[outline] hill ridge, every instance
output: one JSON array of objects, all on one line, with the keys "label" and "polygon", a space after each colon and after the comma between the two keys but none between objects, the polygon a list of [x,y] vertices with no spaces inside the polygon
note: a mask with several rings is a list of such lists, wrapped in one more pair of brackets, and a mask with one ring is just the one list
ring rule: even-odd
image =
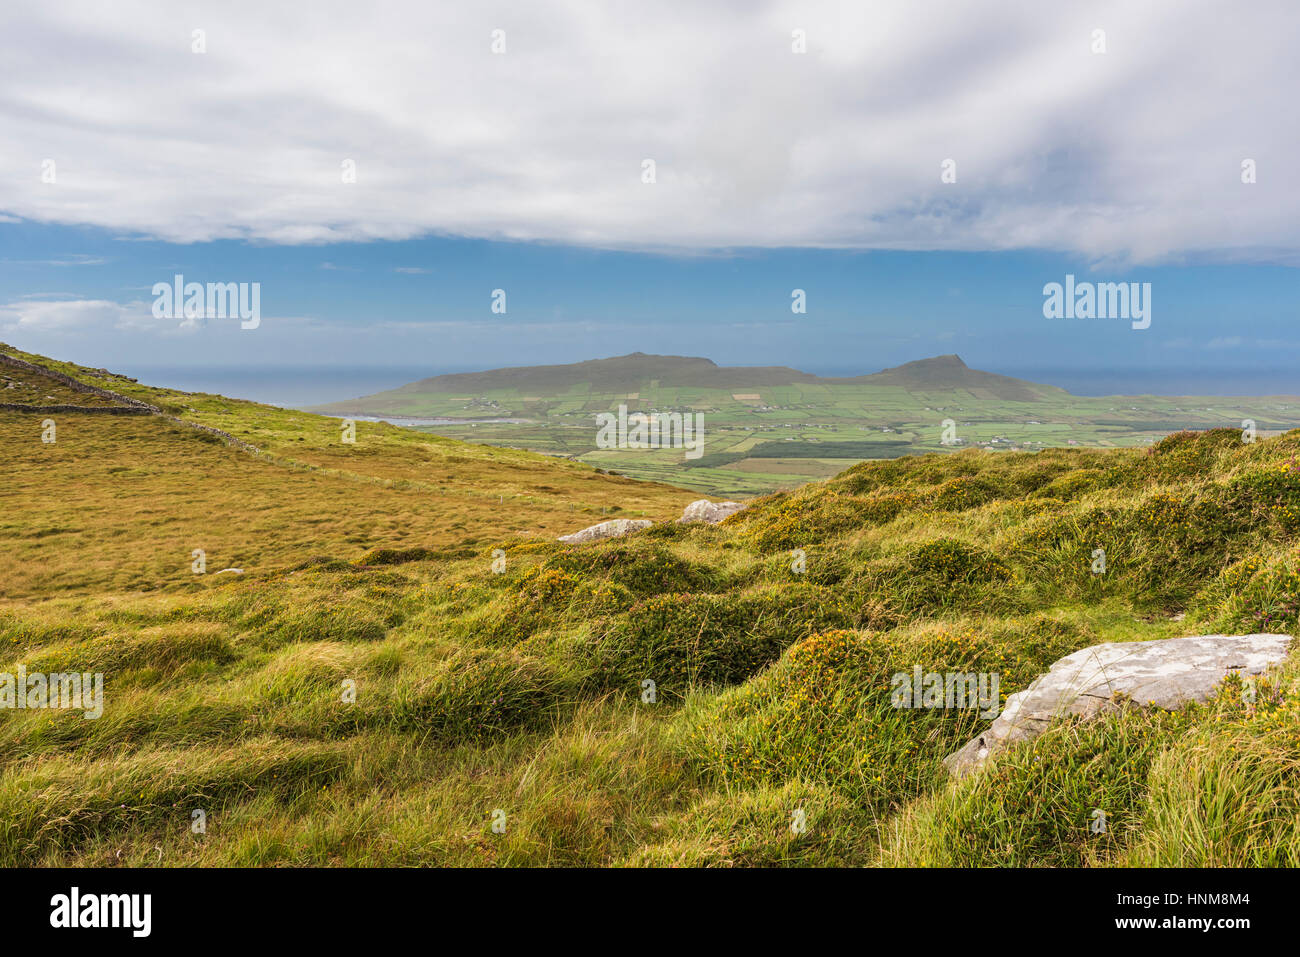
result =
[{"label": "hill ridge", "polygon": [[654,354],[637,351],[624,355],[586,360],[574,363],[506,367],[475,372],[441,374],[374,394],[312,407],[314,411],[351,411],[359,408],[358,403],[424,394],[478,393],[512,388],[541,397],[556,395],[578,384],[589,384],[592,392],[635,392],[653,382],[662,387],[751,389],[793,384],[880,385],[927,391],[957,388],[985,390],[992,398],[1025,402],[1037,401],[1045,394],[1069,394],[1059,388],[970,368],[956,353],[925,358],[875,372],[849,377],[824,377],[787,366],[721,366],[706,357]]}]

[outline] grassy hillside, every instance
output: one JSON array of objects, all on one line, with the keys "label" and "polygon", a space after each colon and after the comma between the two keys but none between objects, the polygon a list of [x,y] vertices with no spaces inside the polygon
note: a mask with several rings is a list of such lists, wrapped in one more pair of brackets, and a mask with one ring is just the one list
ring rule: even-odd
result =
[{"label": "grassy hillside", "polygon": [[[1,351],[93,385],[161,408],[182,421],[153,416],[108,417],[91,413],[55,413],[56,442],[42,442],[44,414],[0,409],[0,441],[6,480],[0,488],[0,598],[92,593],[98,590],[157,591],[195,588],[191,552],[203,548],[214,571],[233,566],[254,574],[341,552],[351,556],[384,547],[468,548],[493,538],[570,532],[605,517],[674,517],[695,496],[674,488],[607,475],[580,463],[532,453],[475,446],[378,423],[357,423],[356,442],[348,445],[336,420],[222,397],[151,388],[121,377],[0,347]],[[0,366],[0,373],[21,384],[8,393],[28,396],[32,405],[108,406],[112,402],[42,377]],[[216,428],[258,449],[251,455],[185,423]]]},{"label": "grassy hillside", "polygon": [[[327,413],[465,420],[520,419],[525,421],[419,425],[420,430],[475,442],[561,454],[640,478],[670,482],[711,495],[752,496],[827,478],[858,462],[945,449],[943,423],[952,420],[954,446],[1036,450],[1053,447],[1143,447],[1174,431],[1222,427],[1240,429],[1248,418],[1263,435],[1300,426],[1300,397],[1079,397],[1053,387],[971,369],[956,356],[940,356],[861,377],[824,378],[784,367],[719,367],[708,359],[638,354],[566,365],[529,367],[433,377],[389,392],[321,407]],[[615,410],[621,403],[631,412],[700,412],[705,430],[704,457],[690,461],[681,450],[597,449],[595,414]]]},{"label": "grassy hillside", "polygon": [[[1091,723],[1063,723],[973,778],[951,783],[939,761],[987,723],[969,711],[892,709],[890,675],[911,670],[999,672],[1003,696],[1018,691],[1064,653],[1100,641],[1294,628],[1300,609],[1300,433],[1243,445],[1236,430],[1170,436],[1149,450],[1051,450],[1036,454],[964,452],[859,464],[829,480],[763,499],[718,527],[661,525],[634,537],[578,548],[553,542],[567,495],[622,494],[666,515],[680,493],[619,482],[576,465],[448,443],[377,427],[365,468],[326,441],[335,422],[208,397],[182,397],[131,387],[259,444],[270,458],[252,458],[146,416],[69,422],[56,449],[31,449],[32,416],[4,418],[6,468],[23,484],[4,488],[6,598],[0,611],[0,669],[104,671],[104,717],[59,711],[0,711],[0,864],[832,865],[1300,864],[1300,709],[1292,664],[1247,703],[1231,682],[1213,704],[1174,714],[1128,711]],[[230,528],[229,550],[250,549],[243,576],[188,575],[191,543]],[[521,530],[491,523],[491,482],[511,478],[538,498]],[[1094,808],[1107,810],[1106,834],[1087,829]],[[1109,557],[1104,576],[1089,570],[1096,547]],[[192,833],[193,811],[205,811],[206,833]]]}]

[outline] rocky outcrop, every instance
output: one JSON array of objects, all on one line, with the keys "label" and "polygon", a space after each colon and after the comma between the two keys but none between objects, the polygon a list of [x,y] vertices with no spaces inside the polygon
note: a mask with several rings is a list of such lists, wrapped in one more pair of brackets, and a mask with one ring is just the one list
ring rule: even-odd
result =
[{"label": "rocky outcrop", "polygon": [[732,501],[713,503],[706,499],[702,499],[693,502],[688,505],[678,523],[685,523],[697,522],[701,521],[712,524],[716,524],[733,514],[746,508],[748,504]]},{"label": "rocky outcrop", "polygon": [[1227,674],[1257,675],[1285,659],[1292,639],[1286,635],[1255,634],[1240,636],[1216,635],[1094,645],[1060,659],[1025,690],[1009,697],[1005,707],[989,729],[943,760],[949,771],[958,777],[979,769],[991,755],[1014,743],[1031,740],[1043,732],[1054,719],[1070,715],[1093,716],[1130,704],[1172,710],[1193,702],[1206,702],[1216,686]]},{"label": "rocky outcrop", "polygon": [[649,520],[614,519],[594,525],[574,533],[559,537],[558,541],[569,544],[579,544],[622,536],[650,527],[654,523]]},{"label": "rocky outcrop", "polygon": [[[649,527],[654,523],[649,520],[616,519],[597,524],[571,534],[559,537],[558,541],[569,544],[579,544],[627,535]],[[747,507],[746,503],[730,501],[715,503],[705,499],[689,503],[678,523],[702,522],[716,524],[733,514]]]}]

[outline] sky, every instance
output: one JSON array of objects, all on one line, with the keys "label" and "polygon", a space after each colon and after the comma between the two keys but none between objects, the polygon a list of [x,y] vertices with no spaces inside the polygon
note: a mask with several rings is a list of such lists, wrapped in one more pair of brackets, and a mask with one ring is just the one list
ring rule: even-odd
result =
[{"label": "sky", "polygon": [[[1225,2],[910,2],[902,3],[315,3],[305,10],[241,2],[115,3],[109,18],[98,3],[8,5],[0,11],[0,342],[173,385],[214,382],[229,394],[288,396],[286,378],[309,380],[314,401],[444,371],[588,359],[636,351],[706,356],[722,364],[782,364],[822,373],[863,373],[934,354],[957,353],[971,366],[1059,384],[1078,392],[1295,392],[1300,281],[1300,125],[1292,99],[1300,84],[1300,4],[1262,0],[1244,8]],[[1125,318],[1045,318],[1044,285],[1123,281],[1150,289],[1150,326],[1135,330]],[[259,284],[261,312],[256,329],[225,318],[155,316],[155,284],[184,281]],[[791,312],[793,290],[803,290],[807,312]]]}]

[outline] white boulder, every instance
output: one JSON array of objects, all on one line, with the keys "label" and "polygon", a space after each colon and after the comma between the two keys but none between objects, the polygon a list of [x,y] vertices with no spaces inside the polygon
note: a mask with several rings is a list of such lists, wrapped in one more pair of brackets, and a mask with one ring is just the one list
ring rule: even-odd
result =
[{"label": "white boulder", "polygon": [[558,541],[569,544],[580,544],[610,538],[619,537],[642,530],[651,526],[653,522],[649,520],[614,519],[591,526],[571,534],[559,537]]},{"label": "white boulder", "polygon": [[685,523],[701,521],[712,524],[716,524],[733,514],[746,508],[748,504],[732,501],[713,503],[706,499],[702,499],[693,502],[688,505],[678,523]]},{"label": "white boulder", "polygon": [[989,729],[943,760],[953,775],[962,776],[981,767],[989,755],[1017,742],[1030,740],[1041,734],[1054,719],[1069,715],[1091,716],[1118,709],[1125,699],[1136,705],[1174,710],[1186,704],[1206,701],[1227,674],[1257,675],[1286,659],[1292,636],[1275,634],[1253,634],[1241,636],[1216,635],[1094,645],[1061,658],[1023,691],[1009,696],[1005,707]]}]

